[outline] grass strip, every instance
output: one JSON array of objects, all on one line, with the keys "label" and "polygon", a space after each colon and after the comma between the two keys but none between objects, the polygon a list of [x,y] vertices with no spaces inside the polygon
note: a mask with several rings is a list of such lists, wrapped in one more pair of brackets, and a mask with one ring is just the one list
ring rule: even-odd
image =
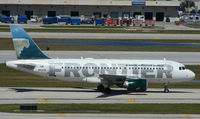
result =
[{"label": "grass strip", "polygon": [[[200,48],[198,47],[136,47],[128,46],[130,47],[124,46],[104,46],[86,45],[46,45],[39,45],[39,46],[42,50],[46,50],[47,46],[51,49],[49,50],[55,50],[74,51],[157,51],[162,51],[175,52],[173,51],[182,52],[199,52],[200,50]],[[168,43],[200,43],[200,40],[153,40],[143,39],[139,40],[137,39],[124,39],[126,40],[120,39],[119,40],[113,39],[61,39],[43,38],[34,38],[33,40],[37,43],[41,42],[42,41],[49,40],[53,42],[54,41],[103,41],[124,42],[149,42]],[[13,50],[13,43],[11,39],[9,38],[0,38],[0,50]]]},{"label": "grass strip", "polygon": [[[200,104],[31,104],[38,106],[38,110],[42,110],[44,111],[39,113],[59,113],[63,112],[68,113],[66,112],[75,113],[88,113],[85,111],[100,111],[98,112],[93,112],[94,113],[108,113],[133,114],[199,114],[200,112]],[[0,105],[0,112],[16,112],[16,110],[19,110],[20,105],[18,104],[4,104]],[[31,111],[23,111],[23,113],[35,113],[37,112]],[[93,113],[91,112],[89,112],[89,113]]]},{"label": "grass strip", "polygon": [[193,28],[200,28],[200,24],[198,23],[194,24],[196,23],[192,24],[185,24],[185,26]]},{"label": "grass strip", "polygon": [[9,28],[9,25],[0,25],[0,28]]},{"label": "grass strip", "polygon": [[[152,29],[144,30],[136,30],[120,29],[86,29],[88,28],[84,29],[55,29],[51,28],[53,29],[47,28],[48,29],[42,28],[33,28],[35,29],[26,28],[25,30],[28,32],[43,32],[60,33],[143,33],[160,34],[200,34],[200,31],[196,30],[150,30]],[[4,28],[0,28],[0,32],[10,32],[10,31],[9,27],[8,29]]]},{"label": "grass strip", "polygon": [[[96,88],[97,86],[97,84],[85,83],[69,82],[56,80],[57,79],[51,79],[38,76],[23,72],[19,71],[9,68],[6,67],[5,64],[0,64],[0,87],[75,87],[92,88]],[[199,89],[200,87],[200,82],[185,82],[181,83],[171,83],[169,84],[169,88],[190,88]],[[196,79],[194,80],[198,80],[200,76],[200,65],[193,66],[193,65],[186,66],[196,73]],[[151,82],[148,86],[148,88],[163,88],[163,84],[159,83],[158,84],[152,83]]]}]

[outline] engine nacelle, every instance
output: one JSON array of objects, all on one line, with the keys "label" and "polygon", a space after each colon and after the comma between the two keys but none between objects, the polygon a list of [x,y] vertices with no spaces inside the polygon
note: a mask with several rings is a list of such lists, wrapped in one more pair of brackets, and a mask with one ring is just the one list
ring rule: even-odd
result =
[{"label": "engine nacelle", "polygon": [[87,77],[83,79],[84,82],[89,83],[101,83],[101,80],[97,77]]},{"label": "engine nacelle", "polygon": [[130,79],[126,81],[125,81],[123,85],[124,87],[131,91],[137,91],[142,92],[146,91],[148,83],[147,82],[145,79]]}]

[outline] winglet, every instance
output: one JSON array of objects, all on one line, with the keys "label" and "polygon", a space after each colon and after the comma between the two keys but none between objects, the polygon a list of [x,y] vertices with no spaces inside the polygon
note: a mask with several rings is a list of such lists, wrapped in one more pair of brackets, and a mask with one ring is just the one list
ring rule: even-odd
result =
[{"label": "winglet", "polygon": [[49,57],[44,54],[36,44],[31,38],[25,31],[21,26],[17,25],[10,25],[10,29],[12,34],[12,38],[15,50],[16,50],[17,58],[20,59],[50,59]]}]

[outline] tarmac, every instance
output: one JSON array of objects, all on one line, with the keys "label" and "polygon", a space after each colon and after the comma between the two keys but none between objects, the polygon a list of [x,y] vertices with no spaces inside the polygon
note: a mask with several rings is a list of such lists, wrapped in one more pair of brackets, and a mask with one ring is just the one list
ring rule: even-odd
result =
[{"label": "tarmac", "polygon": [[13,113],[0,113],[0,118],[5,119],[199,119],[200,117],[200,115],[190,114],[76,114],[72,113],[52,114],[31,114]]},{"label": "tarmac", "polygon": [[[105,59],[153,59],[158,59],[162,60],[163,59],[176,61],[182,63],[186,65],[200,65],[200,52],[131,52],[125,51],[127,52],[119,51],[96,51],[44,51],[44,53],[53,58],[58,58],[65,59],[76,58],[74,59],[81,58],[86,58]],[[0,53],[0,63],[5,63],[6,61],[15,60],[16,60],[16,55],[14,49],[13,51],[9,50],[1,50]]]},{"label": "tarmac", "polygon": [[[164,40],[168,39],[175,40],[200,40],[200,34],[163,34],[145,33],[110,33],[45,33],[29,32],[28,34],[33,38],[42,38],[49,39],[47,38],[60,39],[147,39]],[[11,38],[11,33],[9,32],[0,32],[0,38]]]},{"label": "tarmac", "polygon": [[188,103],[186,104],[192,103],[196,103],[200,104],[200,89],[170,89],[170,93],[163,93],[163,89],[154,89],[148,88],[147,92],[128,92],[126,89],[122,88],[116,88],[112,89],[112,93],[110,94],[106,94],[99,92],[96,91],[96,89],[84,88],[30,88],[22,87],[18,88],[14,87],[1,87],[0,90],[0,104],[81,104],[120,104],[151,104],[149,103],[158,104],[171,104]]}]

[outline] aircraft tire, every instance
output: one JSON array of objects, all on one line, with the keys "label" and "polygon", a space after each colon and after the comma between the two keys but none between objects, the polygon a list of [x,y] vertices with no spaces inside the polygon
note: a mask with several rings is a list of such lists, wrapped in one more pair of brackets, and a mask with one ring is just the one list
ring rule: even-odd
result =
[{"label": "aircraft tire", "polygon": [[97,86],[97,91],[104,92],[104,86],[101,84]]}]

